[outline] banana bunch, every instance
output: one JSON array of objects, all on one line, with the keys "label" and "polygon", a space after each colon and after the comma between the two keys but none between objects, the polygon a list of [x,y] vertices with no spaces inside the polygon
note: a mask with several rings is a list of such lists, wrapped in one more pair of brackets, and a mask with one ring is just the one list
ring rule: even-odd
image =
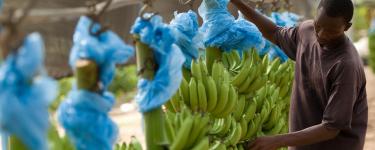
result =
[{"label": "banana bunch", "polygon": [[[237,88],[239,93],[244,94],[250,94],[256,91],[266,84],[267,82],[268,76],[264,76],[268,62],[268,57],[264,57],[262,61],[261,59],[256,52],[257,51],[247,51],[242,54],[243,59],[239,66],[240,70],[236,72],[239,72],[235,74],[234,75],[231,84]],[[233,52],[231,53],[235,53],[239,54],[237,52]]]},{"label": "banana bunch", "polygon": [[225,68],[223,64],[219,62],[214,62],[211,73],[208,72],[205,63],[202,59],[198,59],[198,61],[192,61],[191,68],[191,77],[189,82],[184,78],[178,91],[165,106],[173,112],[181,112],[181,102],[185,103],[193,112],[209,113],[218,118],[222,118],[227,116],[231,114],[235,108],[237,104],[239,97],[238,93],[235,87],[230,84],[231,78],[229,72]]},{"label": "banana bunch", "polygon": [[[247,141],[260,136],[280,134],[288,132],[288,119],[289,103],[293,74],[293,70],[294,66],[292,62],[281,63],[279,59],[270,62],[267,55],[261,59],[255,50],[242,52],[241,56],[237,51],[223,52],[220,61],[214,61],[211,66],[207,66],[205,61],[201,58],[197,60],[192,61],[189,78],[184,78],[178,91],[166,105],[167,125],[167,133],[170,144],[170,149],[208,149],[212,150],[221,149],[244,149],[242,144]],[[211,68],[209,72],[207,68]]]},{"label": "banana bunch", "polygon": [[136,137],[132,136],[129,145],[128,145],[124,142],[120,144],[116,144],[114,150],[142,150],[142,146],[139,141]]},{"label": "banana bunch", "polygon": [[289,60],[286,62],[282,64],[280,64],[280,61],[277,57],[272,63],[271,61],[268,69],[267,72],[268,77],[270,82],[276,84],[281,89],[280,94],[281,97],[285,97],[288,95],[290,95],[292,82],[294,78],[294,64]]},{"label": "banana bunch", "polygon": [[195,150],[208,149],[209,145],[209,140],[207,134],[208,130],[206,126],[208,126],[210,119],[208,115],[194,114],[186,107],[183,107],[183,111],[179,113],[175,113],[168,111],[166,113],[166,129],[167,135],[170,145],[170,149],[173,150],[194,149]]}]

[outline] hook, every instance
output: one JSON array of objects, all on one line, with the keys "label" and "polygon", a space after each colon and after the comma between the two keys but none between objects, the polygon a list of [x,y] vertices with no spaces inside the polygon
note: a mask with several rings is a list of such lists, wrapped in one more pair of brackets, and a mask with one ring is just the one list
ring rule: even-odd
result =
[{"label": "hook", "polygon": [[[4,16],[1,17],[0,21],[1,25],[2,23],[3,29],[0,35],[0,43],[2,51],[2,56],[4,60],[10,53],[16,53],[20,46],[22,45],[24,37],[24,34],[20,32],[18,28],[23,22],[28,15],[32,8],[37,4],[38,0],[29,0],[25,7],[23,9],[19,10],[18,10],[14,8],[9,8],[8,11],[4,11]],[[20,15],[16,14],[20,13]]]},{"label": "hook", "polygon": [[190,9],[193,9],[195,0],[189,0],[185,1],[183,0],[179,0],[180,4],[185,5],[189,5]]},{"label": "hook", "polygon": [[[141,9],[139,15],[141,18],[141,19],[145,20],[149,20],[153,17],[158,14],[157,12],[153,11],[152,6],[152,0],[144,0],[143,2],[144,6]],[[148,10],[151,14],[149,16],[145,16],[147,12]]]},{"label": "hook", "polygon": [[109,7],[113,0],[107,0],[102,9],[98,11],[97,8],[98,2],[96,1],[90,1],[88,5],[89,13],[90,14],[86,15],[92,19],[92,23],[90,25],[89,30],[90,34],[94,36],[98,36],[104,32],[106,32],[108,30],[108,26],[102,25],[100,26],[102,26],[98,31],[94,32],[93,30],[95,23],[97,23],[101,24],[102,18],[104,14]]}]

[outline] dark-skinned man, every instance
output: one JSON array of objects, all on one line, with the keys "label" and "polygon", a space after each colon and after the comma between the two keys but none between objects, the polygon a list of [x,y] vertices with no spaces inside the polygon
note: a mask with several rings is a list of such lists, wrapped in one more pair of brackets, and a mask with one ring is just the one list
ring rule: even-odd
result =
[{"label": "dark-skinned man", "polygon": [[305,21],[296,27],[288,28],[279,27],[264,16],[245,4],[240,0],[230,0],[245,16],[250,21],[257,25],[257,26],[266,38],[280,47],[288,56],[288,57],[296,62],[295,76],[291,101],[289,122],[290,133],[282,135],[261,137],[258,138],[248,144],[248,149],[255,150],[275,150],[281,147],[287,146],[292,150],[359,150],[363,149],[367,127],[368,113],[366,90],[366,81],[362,63],[356,50],[352,43],[344,33],[351,27],[351,20],[353,16],[354,7],[351,0],[322,0],[319,5],[317,15],[314,20]]}]

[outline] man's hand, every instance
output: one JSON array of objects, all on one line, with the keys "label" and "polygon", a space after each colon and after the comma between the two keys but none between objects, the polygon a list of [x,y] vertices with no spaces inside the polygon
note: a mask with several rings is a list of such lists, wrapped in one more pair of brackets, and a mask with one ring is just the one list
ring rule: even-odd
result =
[{"label": "man's hand", "polygon": [[280,140],[277,139],[277,137],[271,136],[268,136],[264,137],[260,137],[253,141],[248,144],[246,149],[251,150],[276,150],[281,147]]},{"label": "man's hand", "polygon": [[248,144],[246,148],[249,150],[276,150],[279,148],[289,146],[301,146],[313,144],[329,140],[334,138],[339,134],[340,130],[331,128],[327,128],[323,122],[322,124],[316,125],[305,129],[300,131],[289,133],[288,134],[272,136],[260,137]]}]

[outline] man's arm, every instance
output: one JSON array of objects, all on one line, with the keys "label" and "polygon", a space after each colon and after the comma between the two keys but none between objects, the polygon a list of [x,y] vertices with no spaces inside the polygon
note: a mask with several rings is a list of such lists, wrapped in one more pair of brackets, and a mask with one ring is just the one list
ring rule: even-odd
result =
[{"label": "man's arm", "polygon": [[333,129],[329,128],[322,123],[323,124],[316,125],[305,129],[300,131],[294,132],[288,134],[266,137],[261,137],[257,139],[253,142],[249,144],[248,148],[252,150],[276,150],[277,148],[289,146],[300,146],[312,144],[321,142],[329,140],[334,138],[339,134],[340,130],[336,129]]},{"label": "man's arm", "polygon": [[240,0],[231,0],[232,4],[234,4],[248,20],[254,23],[259,29],[262,33],[265,38],[274,43],[275,43],[274,34],[275,34],[277,30],[277,26],[273,22],[263,15],[259,13],[252,8],[248,6]]}]

